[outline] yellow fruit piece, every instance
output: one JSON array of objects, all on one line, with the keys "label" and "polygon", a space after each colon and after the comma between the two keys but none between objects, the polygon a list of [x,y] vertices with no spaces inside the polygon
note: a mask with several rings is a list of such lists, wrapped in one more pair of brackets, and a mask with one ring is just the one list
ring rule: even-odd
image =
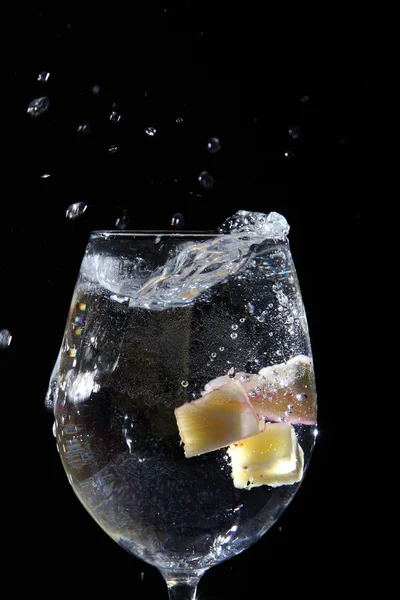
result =
[{"label": "yellow fruit piece", "polygon": [[235,487],[239,489],[249,489],[265,485],[276,487],[283,485],[289,485],[301,481],[304,467],[304,453],[297,440],[293,426],[288,423],[270,423],[266,424],[264,431],[258,435],[238,442],[229,446],[228,453],[231,459],[232,475]]},{"label": "yellow fruit piece", "polygon": [[258,435],[264,426],[263,421],[259,419],[252,406],[246,393],[241,385],[234,381],[229,381],[220,387],[211,391],[195,401],[187,403],[174,410],[181,439],[184,444],[184,455],[188,458],[216,450],[248,437]]}]

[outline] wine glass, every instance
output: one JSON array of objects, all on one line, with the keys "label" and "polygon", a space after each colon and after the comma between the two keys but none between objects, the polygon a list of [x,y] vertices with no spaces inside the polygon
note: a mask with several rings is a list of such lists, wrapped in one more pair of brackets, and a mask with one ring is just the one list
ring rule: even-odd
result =
[{"label": "wine glass", "polygon": [[158,568],[166,581],[171,599],[195,598],[197,584],[205,570],[245,550],[269,529],[292,500],[303,479],[316,438],[316,395],[311,348],[305,313],[287,238],[289,227],[282,215],[240,212],[225,223],[218,233],[95,231],[90,236],[74,292],[59,356],[52,375],[47,401],[54,411],[54,431],[63,467],[79,500],[104,531],[127,551]]}]

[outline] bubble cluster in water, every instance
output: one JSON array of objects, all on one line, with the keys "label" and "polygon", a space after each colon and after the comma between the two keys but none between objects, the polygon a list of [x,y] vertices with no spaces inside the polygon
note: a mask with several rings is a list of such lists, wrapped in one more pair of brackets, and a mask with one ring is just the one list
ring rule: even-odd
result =
[{"label": "bubble cluster in water", "polygon": [[36,118],[40,116],[47,111],[50,105],[49,99],[45,96],[34,99],[30,102],[28,106],[27,112],[32,118]]}]

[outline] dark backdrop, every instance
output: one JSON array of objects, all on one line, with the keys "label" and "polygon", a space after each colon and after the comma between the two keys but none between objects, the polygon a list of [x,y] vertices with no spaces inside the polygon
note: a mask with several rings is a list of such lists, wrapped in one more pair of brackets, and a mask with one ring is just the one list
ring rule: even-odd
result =
[{"label": "dark backdrop", "polygon": [[[89,517],[74,496],[61,467],[51,431],[52,419],[43,406],[48,379],[59,348],[71,296],[90,230],[112,227],[123,216],[131,228],[170,229],[173,214],[182,213],[187,229],[214,229],[238,209],[282,212],[291,224],[290,241],[300,280],[312,338],[319,397],[319,437],[312,463],[300,491],[281,519],[262,540],[240,556],[207,572],[199,589],[200,598],[287,597],[330,593],[333,587],[350,598],[351,496],[357,461],[353,416],[358,402],[351,385],[357,368],[353,319],[359,272],[359,238],[363,222],[362,211],[351,202],[351,103],[352,91],[350,28],[345,11],[321,4],[295,3],[155,2],[133,3],[129,11],[111,3],[95,9],[42,9],[37,3],[2,24],[8,44],[7,109],[3,116],[3,197],[0,215],[1,239],[1,300],[0,327],[13,334],[10,345],[0,350],[3,450],[3,511],[11,564],[18,565],[17,575],[9,575],[15,593],[58,595],[110,594],[132,598],[165,597],[164,583],[156,570],[122,551]],[[35,118],[26,112],[32,99],[45,96],[49,102],[47,110]],[[68,205],[83,201],[88,209],[75,221],[65,218]],[[221,149],[212,155],[206,148],[209,138],[218,137]],[[206,189],[197,178],[203,170],[211,174]]]}]

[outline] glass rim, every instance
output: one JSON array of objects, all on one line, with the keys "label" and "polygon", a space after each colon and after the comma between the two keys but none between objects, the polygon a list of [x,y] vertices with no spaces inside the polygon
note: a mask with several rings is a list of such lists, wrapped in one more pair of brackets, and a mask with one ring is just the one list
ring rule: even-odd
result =
[{"label": "glass rim", "polygon": [[[181,231],[159,230],[113,230],[94,230],[90,232],[90,237],[100,237],[107,239],[110,237],[155,237],[160,236],[168,238],[200,237],[219,238],[227,237],[231,234],[208,230],[189,230]],[[266,240],[268,239],[275,242],[279,241],[283,242],[288,240],[288,236],[276,237],[261,234],[257,235],[252,232],[240,232],[238,235],[255,239],[260,238]]]}]

